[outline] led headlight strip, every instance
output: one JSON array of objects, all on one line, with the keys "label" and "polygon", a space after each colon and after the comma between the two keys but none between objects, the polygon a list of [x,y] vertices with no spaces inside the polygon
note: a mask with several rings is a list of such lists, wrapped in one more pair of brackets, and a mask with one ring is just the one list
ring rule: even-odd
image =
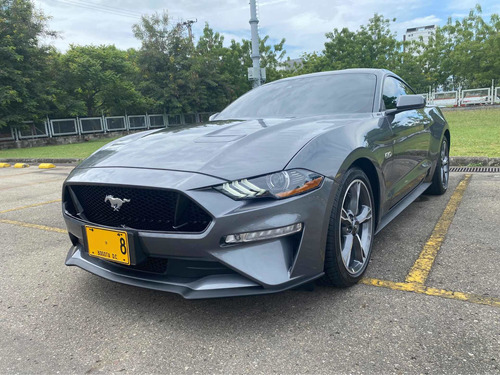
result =
[{"label": "led headlight strip", "polygon": [[246,178],[242,180],[223,184],[222,189],[223,190],[232,195],[239,198],[246,198],[259,196],[267,192],[265,189],[262,189],[248,181]]},{"label": "led headlight strip", "polygon": [[325,177],[310,171],[299,169],[291,169],[293,170],[282,171],[249,179],[244,179],[225,183],[214,188],[236,200],[245,199],[250,199],[264,197],[269,197],[277,199],[281,199],[304,193],[315,189],[319,187]]}]

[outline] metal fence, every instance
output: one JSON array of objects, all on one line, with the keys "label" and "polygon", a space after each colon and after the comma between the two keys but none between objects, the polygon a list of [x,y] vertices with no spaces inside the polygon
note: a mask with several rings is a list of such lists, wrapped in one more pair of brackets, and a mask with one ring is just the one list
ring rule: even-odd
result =
[{"label": "metal fence", "polygon": [[434,105],[443,106],[457,106],[459,101],[458,91],[449,91],[447,92],[438,92],[434,94],[433,103]]},{"label": "metal fence", "polygon": [[[209,121],[209,116],[213,113],[191,113],[187,114],[153,114],[137,115],[66,118],[62,119],[49,119],[39,122],[28,121],[18,126],[0,128],[0,141],[9,141],[62,136],[104,133],[119,131],[141,130],[193,124]],[[421,94],[426,100],[428,104],[445,107],[496,104],[500,104],[500,87],[485,88],[439,92],[433,91]]]},{"label": "metal fence", "polygon": [[7,141],[64,136],[105,133],[118,131],[141,130],[194,124],[207,121],[209,117],[212,113],[192,113],[188,114],[154,114],[99,117],[84,117],[57,119],[49,119],[38,122],[28,121],[18,126],[0,128],[0,141]]},{"label": "metal fence", "polygon": [[427,101],[429,104],[444,107],[480,105],[491,105],[500,103],[500,87],[493,87],[489,88],[483,88],[442,92],[432,92],[421,94]]},{"label": "metal fence", "polygon": [[16,139],[16,134],[13,128],[9,126],[5,127],[0,128],[0,141],[11,141]]}]

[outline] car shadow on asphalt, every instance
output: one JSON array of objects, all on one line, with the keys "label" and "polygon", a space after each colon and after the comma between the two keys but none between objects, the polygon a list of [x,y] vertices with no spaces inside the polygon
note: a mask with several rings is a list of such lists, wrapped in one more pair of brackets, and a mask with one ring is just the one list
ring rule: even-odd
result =
[{"label": "car shadow on asphalt", "polygon": [[[125,316],[134,316],[149,321],[160,323],[177,324],[181,326],[211,327],[210,331],[218,327],[227,327],[228,325],[252,327],[256,325],[294,325],[306,318],[308,313],[323,308],[334,309],[337,303],[345,309],[345,302],[349,297],[350,289],[340,289],[331,287],[315,286],[313,291],[294,290],[264,295],[194,300],[187,300],[176,294],[144,289],[115,283],[87,274],[80,274],[75,287],[75,295],[99,305],[113,311],[122,311]],[[356,286],[353,288],[361,288],[364,286]]]}]

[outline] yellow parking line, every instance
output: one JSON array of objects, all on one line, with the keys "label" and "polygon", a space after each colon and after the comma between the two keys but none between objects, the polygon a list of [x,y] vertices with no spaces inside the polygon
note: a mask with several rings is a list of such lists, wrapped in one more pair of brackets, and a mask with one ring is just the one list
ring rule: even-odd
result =
[{"label": "yellow parking line", "polygon": [[32,204],[23,206],[0,211],[0,214],[16,211],[25,209],[30,208],[41,206],[53,203],[61,202],[61,199],[57,199],[55,200],[47,201],[39,203]]},{"label": "yellow parking line", "polygon": [[485,305],[500,308],[500,299],[493,297],[485,297],[480,295],[468,293],[450,291],[436,288],[429,287],[419,284],[403,282],[404,283],[370,278],[363,278],[360,283],[373,286],[382,287],[394,290],[410,292],[451,299],[469,302],[471,303]]},{"label": "yellow parking line", "polygon": [[[479,295],[470,293],[456,292],[429,287],[419,284],[403,282],[396,282],[370,278],[362,278],[359,283],[372,286],[381,287],[401,291],[411,292],[444,298],[457,300],[500,308],[500,299],[493,297],[486,297]],[[47,231],[65,234],[69,233],[65,229],[23,222],[12,220],[0,219],[0,223]]]},{"label": "yellow parking line", "polygon": [[68,233],[67,230],[59,228],[42,225],[34,224],[12,220],[0,219],[0,223],[8,224],[18,226],[29,228],[38,229],[46,231],[61,233],[65,233],[64,234]]},{"label": "yellow parking line", "polygon": [[431,235],[425,244],[422,251],[407,275],[405,281],[408,283],[418,284],[423,285],[425,282],[430,272],[438,252],[443,242],[462,199],[471,177],[471,174],[467,174],[460,182],[453,193],[443,213],[439,219]]}]

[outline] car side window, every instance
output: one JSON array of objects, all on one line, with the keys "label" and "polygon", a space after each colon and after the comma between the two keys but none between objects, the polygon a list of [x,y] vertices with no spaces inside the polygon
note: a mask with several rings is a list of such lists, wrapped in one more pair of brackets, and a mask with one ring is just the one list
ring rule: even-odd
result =
[{"label": "car side window", "polygon": [[382,110],[392,109],[396,108],[397,99],[403,95],[409,95],[413,94],[412,90],[402,82],[392,77],[386,77],[385,82],[384,80],[383,95],[382,93],[383,99]]}]

